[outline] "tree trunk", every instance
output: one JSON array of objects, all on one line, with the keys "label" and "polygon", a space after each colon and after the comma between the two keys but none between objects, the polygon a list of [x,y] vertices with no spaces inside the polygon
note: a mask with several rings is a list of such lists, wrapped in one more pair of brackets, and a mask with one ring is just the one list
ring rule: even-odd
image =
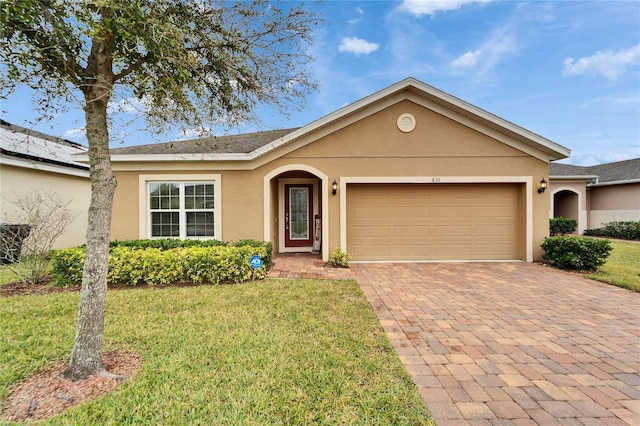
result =
[{"label": "tree trunk", "polygon": [[64,373],[67,378],[79,380],[95,374],[108,375],[102,359],[102,348],[107,287],[108,260],[113,198],[116,182],[111,169],[107,120],[107,108],[111,93],[113,77],[111,70],[111,51],[108,43],[94,39],[92,51],[87,68],[95,77],[82,89],[85,99],[86,130],[89,147],[91,198],[88,214],[88,223],[86,252],[76,335],[68,367]]}]

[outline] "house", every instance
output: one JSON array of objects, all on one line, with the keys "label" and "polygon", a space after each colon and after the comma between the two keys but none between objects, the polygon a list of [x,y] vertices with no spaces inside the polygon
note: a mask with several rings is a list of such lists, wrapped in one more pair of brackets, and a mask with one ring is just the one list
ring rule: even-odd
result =
[{"label": "house", "polygon": [[300,128],[112,149],[113,172],[117,178],[112,225],[112,239],[171,237],[186,238],[214,238],[228,241],[249,238],[272,241],[275,253],[320,251],[325,261],[336,246],[350,253],[355,261],[452,260],[513,260],[532,261],[541,257],[540,244],[548,234],[549,197],[538,190],[541,180],[549,180],[549,162],[569,157],[569,149],[410,77]]},{"label": "house", "polygon": [[72,155],[86,153],[86,148],[79,144],[31,130],[0,120],[0,223],[12,223],[11,217],[14,210],[13,202],[17,197],[30,191],[40,190],[49,193],[56,193],[63,199],[70,201],[69,208],[77,215],[68,231],[61,235],[55,243],[54,248],[64,248],[84,244],[87,225],[87,219],[90,196],[89,166],[76,160]]},{"label": "house", "polygon": [[551,198],[550,203],[550,217],[566,217],[578,220],[578,233],[582,234],[585,229],[592,229],[599,228],[610,222],[617,221],[640,221],[640,158],[586,167],[554,163],[550,163],[550,177],[549,190]]}]

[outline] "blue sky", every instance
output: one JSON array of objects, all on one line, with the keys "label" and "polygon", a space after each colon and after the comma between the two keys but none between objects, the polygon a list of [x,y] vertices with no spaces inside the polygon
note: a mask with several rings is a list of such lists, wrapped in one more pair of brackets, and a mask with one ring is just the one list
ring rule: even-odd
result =
[{"label": "blue sky", "polygon": [[[407,77],[413,77],[571,149],[573,154],[567,163],[589,165],[640,157],[640,1],[528,1],[450,1],[331,1],[309,5],[321,11],[325,21],[314,35],[314,43],[309,53],[317,59],[311,66],[319,85],[318,91],[308,97],[306,108],[285,118],[267,109],[258,110],[263,126],[248,125],[239,129],[221,129],[215,133],[235,133],[253,130],[302,126]],[[82,110],[78,107],[34,126],[28,92],[25,88],[1,103],[2,118],[9,122],[84,143]],[[135,122],[131,127],[112,129],[115,146],[185,139],[185,134],[153,135],[144,131],[141,122]],[[128,122],[135,118],[135,108],[126,109],[118,123]]]}]

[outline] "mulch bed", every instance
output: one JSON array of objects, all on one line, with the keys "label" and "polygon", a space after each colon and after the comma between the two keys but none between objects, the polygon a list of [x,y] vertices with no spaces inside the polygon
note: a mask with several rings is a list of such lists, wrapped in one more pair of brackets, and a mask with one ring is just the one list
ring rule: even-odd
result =
[{"label": "mulch bed", "polygon": [[103,360],[108,372],[127,378],[122,380],[97,376],[91,376],[85,380],[75,381],[61,377],[61,373],[67,368],[66,363],[57,363],[46,370],[30,377],[24,381],[15,385],[10,389],[8,398],[0,415],[0,421],[10,421],[17,422],[42,419],[58,414],[78,404],[98,398],[118,387],[127,380],[134,376],[141,366],[140,358],[134,353],[122,351],[114,351],[103,354]]}]

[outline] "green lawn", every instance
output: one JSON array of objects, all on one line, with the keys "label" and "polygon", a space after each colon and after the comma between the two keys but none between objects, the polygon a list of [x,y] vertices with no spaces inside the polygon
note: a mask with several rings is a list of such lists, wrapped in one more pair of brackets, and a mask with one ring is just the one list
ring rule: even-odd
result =
[{"label": "green lawn", "polygon": [[[108,295],[104,350],[123,349],[140,354],[143,365],[136,377],[105,397],[78,406],[41,424],[148,424],[185,425],[340,424],[403,425],[432,424],[427,410],[357,284],[351,281],[296,280],[266,280],[259,283],[154,289],[112,290]],[[78,293],[60,293],[42,296],[0,298],[0,405],[7,398],[9,386],[69,355],[74,337],[78,299]]]},{"label": "green lawn", "polygon": [[588,275],[589,278],[635,291],[640,293],[640,243],[636,243],[619,241],[612,241],[612,245],[613,249],[606,263],[602,266],[598,272]]},{"label": "green lawn", "polygon": [[20,278],[6,266],[2,265],[1,267],[0,265],[0,285],[16,281]]}]

